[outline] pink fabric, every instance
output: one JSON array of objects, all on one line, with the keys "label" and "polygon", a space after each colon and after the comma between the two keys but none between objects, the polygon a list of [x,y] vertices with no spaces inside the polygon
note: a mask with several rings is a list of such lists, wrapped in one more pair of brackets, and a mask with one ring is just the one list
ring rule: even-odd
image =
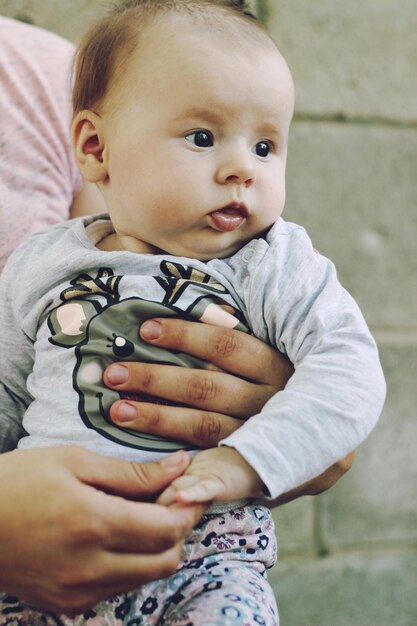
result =
[{"label": "pink fabric", "polygon": [[0,269],[16,246],[33,233],[49,225],[68,218],[69,210],[73,197],[81,188],[82,180],[73,160],[69,134],[70,114],[70,74],[74,45],[58,36],[41,29],[0,16]]}]

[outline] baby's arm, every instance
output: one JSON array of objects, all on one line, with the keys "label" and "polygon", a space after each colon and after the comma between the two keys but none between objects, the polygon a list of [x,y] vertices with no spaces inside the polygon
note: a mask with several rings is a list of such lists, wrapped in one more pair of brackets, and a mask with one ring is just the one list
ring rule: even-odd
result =
[{"label": "baby's arm", "polygon": [[254,252],[249,263],[242,270],[241,293],[246,305],[251,326],[255,335],[275,345],[286,354],[294,365],[295,371],[285,388],[270,399],[259,413],[253,416],[221,443],[236,449],[256,471],[265,484],[265,491],[273,500],[320,474],[359,445],[374,427],[381,412],[385,394],[385,384],[376,345],[356,304],[338,282],[336,272],[331,262],[315,252],[308,237],[300,227],[278,222],[265,243],[253,244]]},{"label": "baby's arm", "polygon": [[199,503],[215,501],[239,500],[251,497],[258,497],[262,494],[263,484],[257,473],[235,449],[227,446],[222,446],[198,452],[192,460],[190,465],[182,476],[173,481],[160,497],[158,502],[166,505],[170,504],[176,500],[183,503]]}]

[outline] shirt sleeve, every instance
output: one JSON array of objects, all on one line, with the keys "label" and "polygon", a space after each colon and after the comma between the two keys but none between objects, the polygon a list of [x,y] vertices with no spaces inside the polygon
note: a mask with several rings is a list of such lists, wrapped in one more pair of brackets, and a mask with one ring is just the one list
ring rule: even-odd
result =
[{"label": "shirt sleeve", "polygon": [[339,283],[333,264],[314,250],[303,228],[294,228],[269,246],[261,261],[248,274],[247,284],[244,289],[247,308],[254,333],[277,347],[290,358],[296,370],[284,390],[273,396],[266,404],[262,412],[252,417],[238,430],[220,443],[236,448],[257,472],[265,484],[269,496],[273,498],[317,476],[358,446],[367,436],[378,420],[385,396],[385,384],[376,345],[354,300]]},{"label": "shirt sleeve", "polygon": [[15,290],[17,282],[13,276],[13,263],[9,263],[3,271],[0,277],[0,342],[1,348],[0,371],[0,453],[13,449],[17,446],[17,442],[24,434],[22,423],[23,415],[32,399],[26,388],[26,380],[32,369],[34,356],[33,342],[23,329],[20,322],[22,318],[19,305]]}]

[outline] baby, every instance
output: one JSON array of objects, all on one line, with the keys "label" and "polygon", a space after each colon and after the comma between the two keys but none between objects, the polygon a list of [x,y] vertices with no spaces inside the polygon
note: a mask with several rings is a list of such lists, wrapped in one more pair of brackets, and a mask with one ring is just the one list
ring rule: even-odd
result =
[{"label": "baby", "polygon": [[[264,572],[275,563],[274,529],[268,509],[250,502],[255,497],[273,498],[317,475],[361,443],[378,420],[386,391],[376,346],[354,301],[338,282],[333,264],[315,251],[303,228],[283,220],[288,135],[295,100],[291,74],[279,50],[242,3],[231,0],[131,0],[123,4],[91,29],[78,48],[73,95],[74,111],[72,131],[76,160],[85,179],[97,184],[110,214],[64,223],[35,236],[13,254],[2,276],[0,330],[2,357],[0,392],[3,412],[9,420],[22,421],[27,435],[18,444],[23,448],[57,445],[81,445],[100,452],[134,460],[151,460],[185,445],[126,428],[145,400],[155,400],[144,395],[128,397],[106,388],[101,380],[105,367],[116,359],[206,367],[202,361],[140,342],[136,327],[146,319],[174,315],[240,329],[273,344],[291,360],[296,371],[287,386],[216,448],[197,452],[185,473],[160,496],[160,503],[214,502],[185,545],[182,564],[174,575],[98,605],[84,616],[59,618],[63,624],[116,625],[157,624],[196,625],[278,624],[277,608]],[[55,619],[20,606],[30,625],[56,623]],[[123,429],[113,420],[115,399],[125,419]],[[171,406],[172,414],[181,420],[181,407]]]}]

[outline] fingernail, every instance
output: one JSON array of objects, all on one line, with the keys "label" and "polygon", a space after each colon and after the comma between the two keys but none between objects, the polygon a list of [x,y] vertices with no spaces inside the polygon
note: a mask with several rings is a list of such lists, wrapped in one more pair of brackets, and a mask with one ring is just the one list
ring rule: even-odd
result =
[{"label": "fingernail", "polygon": [[165,467],[174,467],[184,463],[184,454],[185,454],[183,450],[180,450],[176,452],[175,453],[165,457],[161,460],[161,465]]},{"label": "fingernail", "polygon": [[117,364],[115,364],[110,366],[107,370],[107,379],[109,383],[113,385],[122,384],[127,381],[129,372],[127,367]]},{"label": "fingernail", "polygon": [[120,402],[117,406],[115,418],[117,419],[117,422],[121,422],[130,421],[137,417],[137,412],[135,408],[130,404],[125,402]]},{"label": "fingernail", "polygon": [[145,339],[151,340],[158,339],[161,335],[162,328],[160,322],[153,320],[147,320],[141,325],[140,332],[141,336]]}]

